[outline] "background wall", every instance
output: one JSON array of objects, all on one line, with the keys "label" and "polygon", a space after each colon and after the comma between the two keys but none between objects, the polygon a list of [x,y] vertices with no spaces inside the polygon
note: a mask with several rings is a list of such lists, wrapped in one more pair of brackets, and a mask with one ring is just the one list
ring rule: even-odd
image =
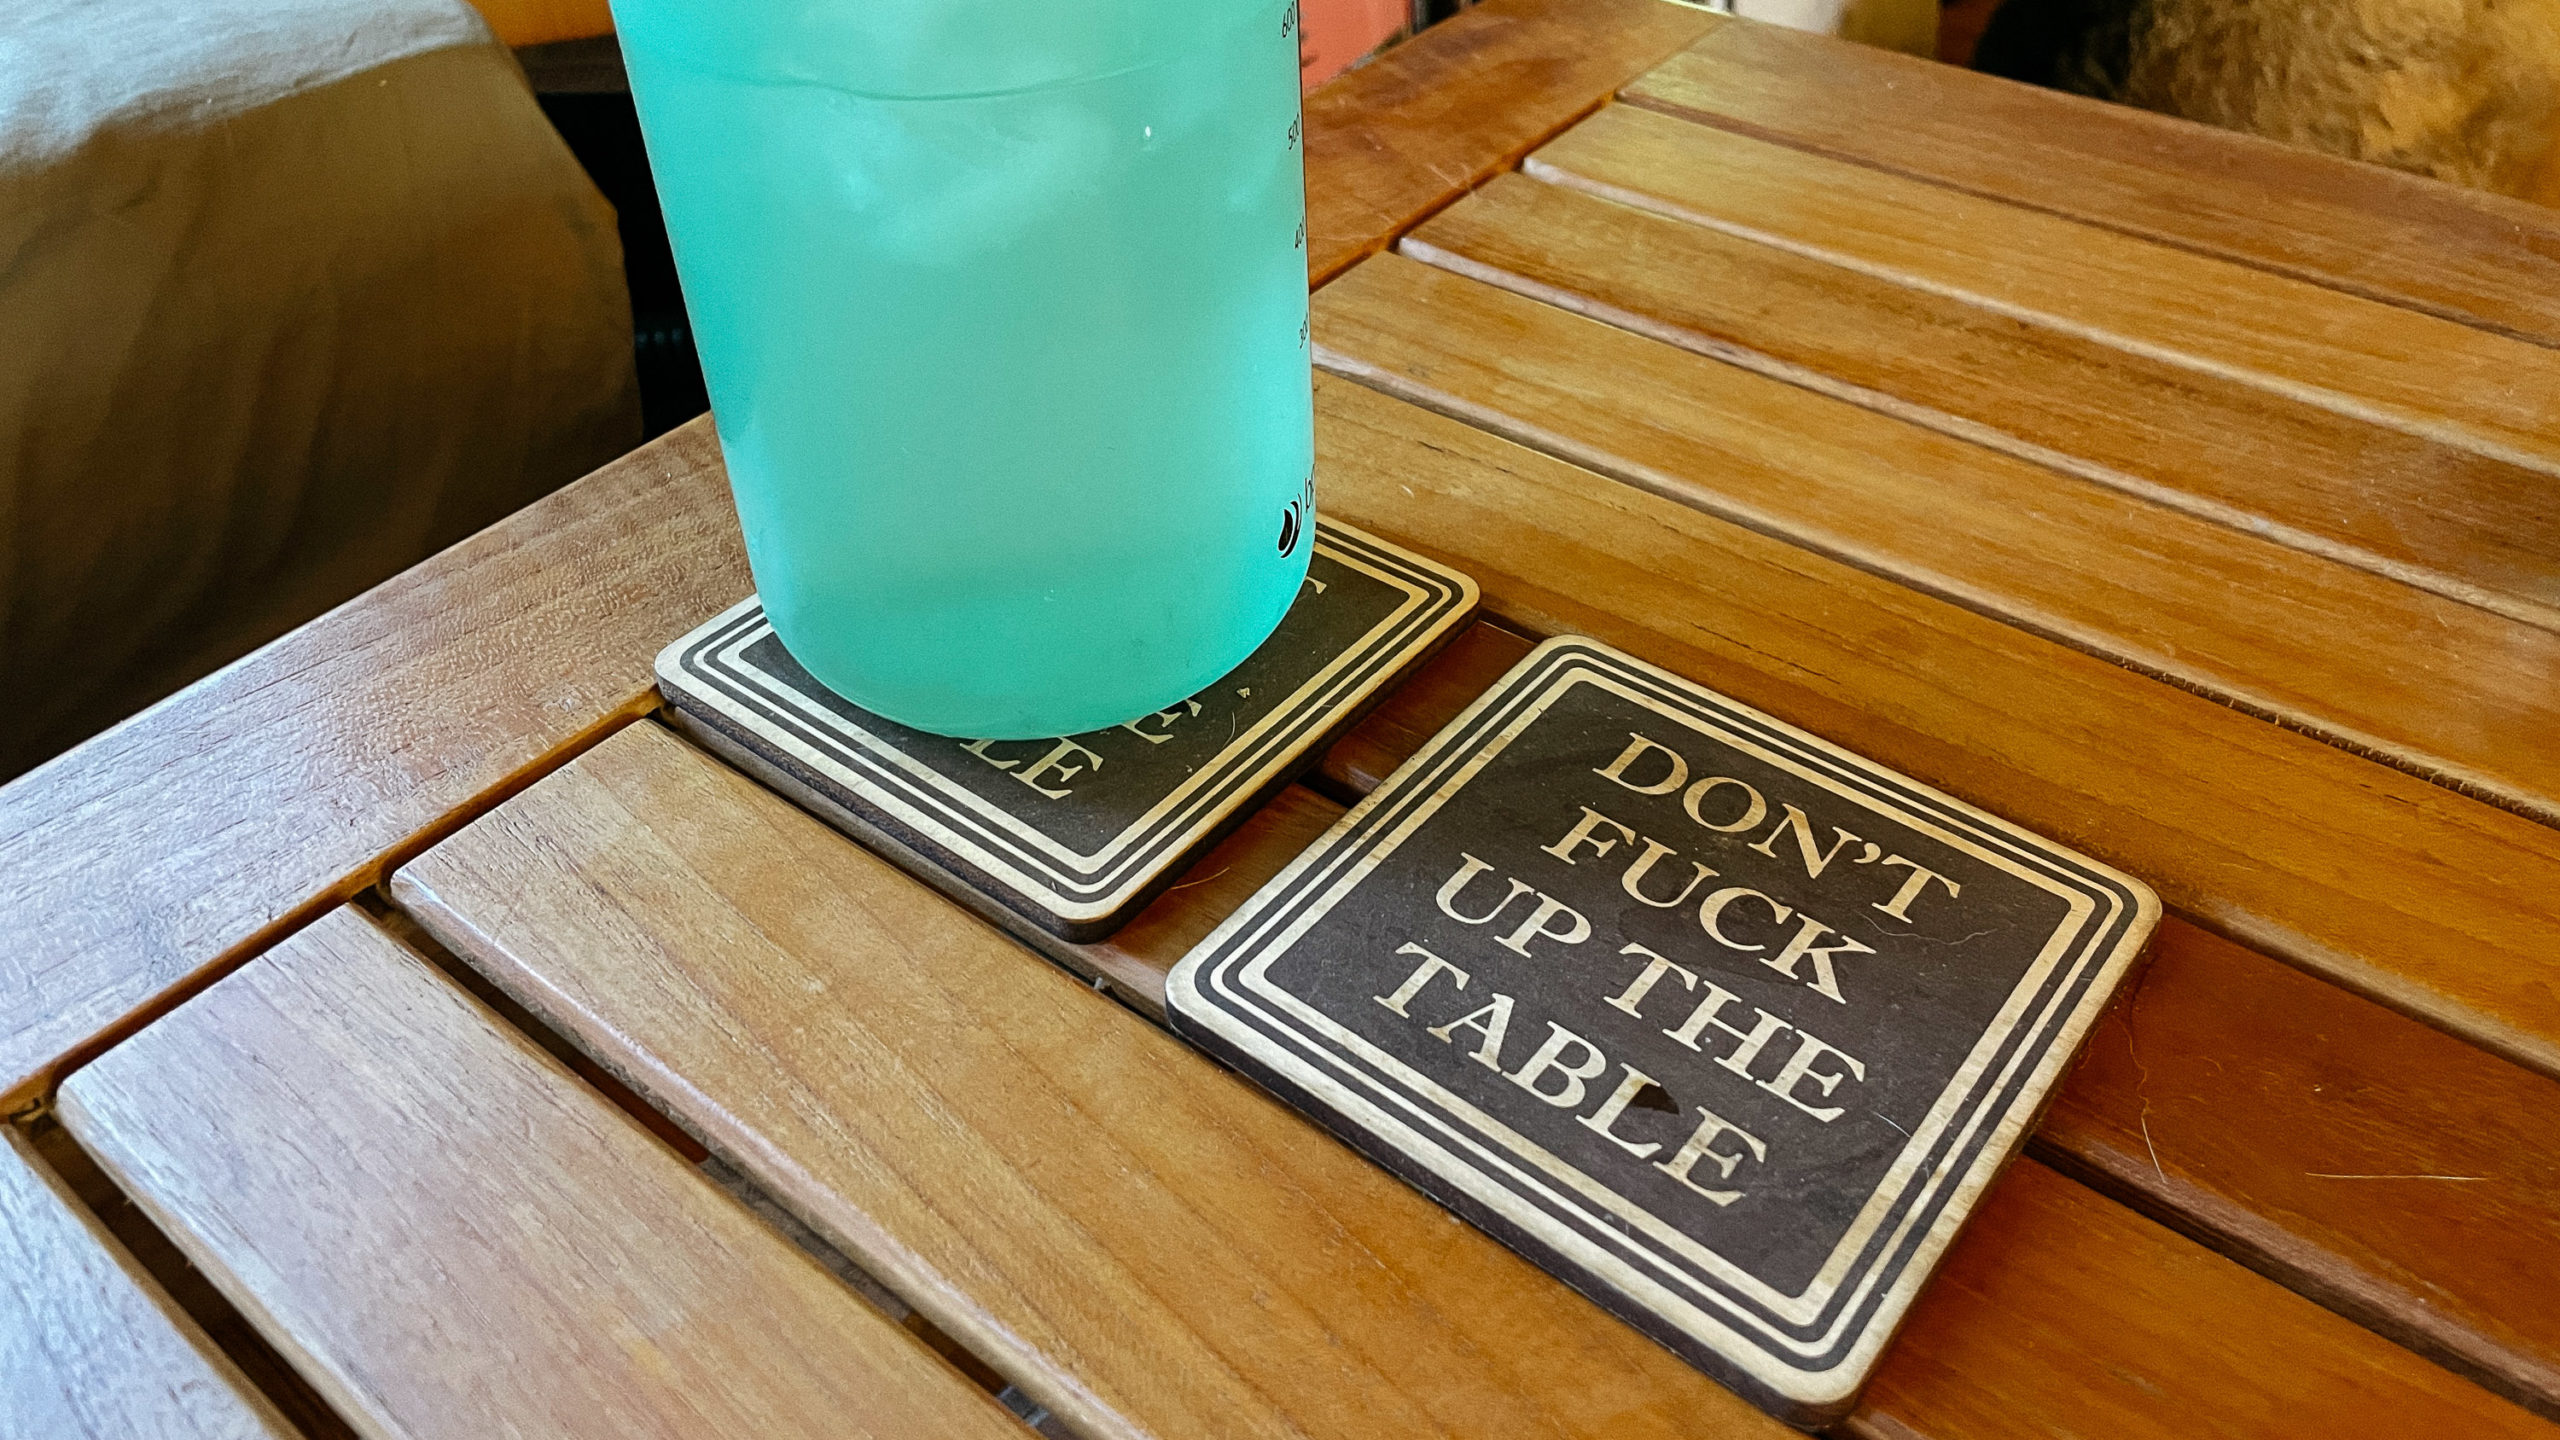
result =
[{"label": "background wall", "polygon": [[[1413,17],[1412,0],[1301,0],[1304,41],[1302,56],[1304,85],[1312,89],[1409,30]],[[473,0],[503,42],[514,48],[608,34],[614,26],[606,0]]]}]

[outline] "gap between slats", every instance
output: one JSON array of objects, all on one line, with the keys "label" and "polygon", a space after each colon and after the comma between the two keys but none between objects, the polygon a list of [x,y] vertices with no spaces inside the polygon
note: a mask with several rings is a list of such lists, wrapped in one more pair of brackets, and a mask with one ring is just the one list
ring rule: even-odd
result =
[{"label": "gap between slats", "polygon": [[[1048,1440],[1078,1440],[1071,1431],[794,1216],[745,1173],[706,1150],[692,1133],[455,956],[386,897],[377,884],[355,895],[349,902],[434,966],[448,981],[494,1011],[503,1022],[550,1055],[784,1240],[803,1251],[865,1303],[882,1313],[997,1399],[1032,1431]],[[49,1105],[38,1105],[10,1121],[78,1202],[306,1440],[357,1440],[357,1432],[159,1226],[54,1118]],[[254,953],[224,971],[230,973],[256,961]]]},{"label": "gap between slats", "polygon": [[341,905],[351,903],[395,869],[602,742],[624,726],[655,711],[659,702],[654,684],[628,698],[512,774],[381,851],[325,889],[304,899],[177,981],[151,994],[147,1001],[99,1028],[13,1089],[0,1094],[0,1123],[41,1109],[62,1079]]},{"label": "gap between slats", "polygon": [[[2057,93],[1773,26],[1726,26],[1641,77],[1621,93],[1624,102],[1777,144],[2407,308],[2545,347],[2560,347],[2560,320],[2545,294],[2560,218],[2534,204],[2127,107]],[[2033,127],[2025,145],[1987,146],[1984,135]],[[2196,194],[2209,185],[2226,189],[2224,197]]]},{"label": "gap between slats", "polygon": [[808,1255],[867,1304],[882,1313],[995,1397],[1036,1433],[1054,1440],[1076,1440],[1063,1425],[844,1253],[798,1219],[746,1171],[708,1149],[698,1135],[459,958],[376,885],[354,902],[381,926],[524,1037],[540,1047],[775,1232]]},{"label": "gap between slats", "polygon": [[[1384,750],[1372,744],[1365,755],[1352,757],[1347,763],[1333,763],[1343,755],[1343,747],[1338,746],[1334,756],[1326,761],[1321,781],[1329,787],[1339,786],[1355,791],[1375,781],[1377,772],[1396,758],[1393,752],[1397,747],[1389,744]],[[1226,865],[1235,863],[1235,856],[1215,853],[1195,863],[1194,874],[1201,876],[1197,882],[1186,876],[1185,889],[1172,892],[1176,896],[1195,893],[1209,882],[1222,880],[1218,874],[1200,874],[1204,871],[1215,871]],[[1417,720],[1411,716],[1398,714],[1387,718],[1389,723],[1401,723],[1418,730],[1430,728],[1433,722],[1428,714]],[[1150,963],[1159,966],[1170,963],[1179,948],[1187,948],[1159,933],[1159,941],[1169,946],[1163,955],[1151,959]],[[1189,903],[1178,900],[1160,903],[1148,917],[1142,917],[1138,925],[1143,926],[1169,908],[1178,909]],[[1450,688],[1450,695],[1458,696],[1481,687],[1476,682],[1483,677],[1468,675],[1460,685]],[[1311,813],[1314,818],[1310,820],[1304,817],[1290,822],[1293,826],[1311,825],[1320,830],[1324,816],[1320,806]],[[1249,891],[1257,878],[1249,874],[1239,879],[1222,882],[1231,885],[1240,885]],[[2368,1317],[2349,1314],[2347,1318],[2367,1322],[2367,1328],[2372,1328]],[[2280,1284],[2285,1282],[2286,1277],[2276,1274],[2269,1275]],[[1493,660],[1499,661],[1501,647],[1496,645]],[[2265,1266],[2251,1265],[2263,1273],[2268,1273]],[[1294,852],[1295,842],[1281,848]],[[2246,1263],[2248,1256],[2234,1256]],[[2310,1298],[2317,1302],[2322,1298],[2314,1294]],[[1272,864],[1267,867],[1275,870],[1278,865]],[[2335,1310],[2339,1307],[2332,1305],[2325,1307]],[[1239,841],[1246,839],[1240,831]],[[2442,1359],[2439,1354],[2429,1358]],[[1514,642],[1524,646],[1526,642]]]},{"label": "gap between slats", "polygon": [[[1524,160],[1522,169],[1533,177],[2064,333],[2550,474],[2560,474],[2560,454],[2546,432],[2548,411],[2517,402],[2513,386],[2443,383],[2447,366],[2474,377],[2495,363],[2549,371],[2554,352],[2470,326],[2059,218],[1687,121],[1656,110],[1622,106],[1605,108]],[[1849,213],[1755,219],[1711,209],[1700,175],[1675,175],[1649,187],[1628,177],[1629,154],[1649,147],[1675,148],[1684,167],[1731,160],[1727,181],[1761,187],[1761,198],[1793,194],[1817,212],[1850,182],[1824,170],[1855,171],[1875,188],[1908,190],[1910,228],[1937,235],[1863,234],[1885,213],[1871,197],[1852,201]],[[1935,244],[1977,216],[1933,213],[1918,201],[1942,197],[1955,210],[1979,205],[2030,235],[2010,237],[2011,248],[1973,257],[1974,270],[1952,279]],[[2307,307],[2296,319],[2320,322],[2310,331],[2288,331],[2272,317],[2256,327],[2237,324],[2234,310],[2202,307],[2195,288],[2175,289],[2160,271],[2198,268],[2190,282],[2246,278],[2259,288],[2235,287],[2231,300]],[[2041,272],[1994,265],[2037,255],[2036,244],[2083,241],[2084,283],[2064,302]],[[2317,334],[2321,326],[2383,343],[2380,350]],[[2435,352],[2427,368],[2394,351],[2422,345]],[[1805,173],[1754,174],[1753,166],[1782,161]],[[1798,232],[1820,225],[1822,239]]]},{"label": "gap between slats", "polygon": [[1893,176],[2184,252],[2200,258],[2223,262],[2461,324],[2508,339],[2548,349],[2560,349],[2560,341],[2442,303],[2362,285],[2307,266],[2290,265],[2233,250],[2218,248],[2164,232],[2147,230],[2097,216],[1994,191],[1875,157],[1803,140],[1779,131],[1685,106],[1665,96],[1645,93],[1632,87],[1617,96],[1619,103]]},{"label": "gap between slats", "polygon": [[[1524,277],[1409,235],[1394,247],[1395,253],[1660,342],[2075,477],[2112,488],[2251,536],[2269,540],[2518,622],[2560,633],[2560,607],[2472,582],[2430,567],[2396,559],[2289,522],[2275,519],[2007,433],[1990,425],[1840,379],[1752,348],[1722,341],[1604,302]],[[1318,346],[1316,363],[1350,376],[1353,372],[1328,363],[1328,352]]]},{"label": "gap between slats", "polygon": [[307,1440],[358,1440],[357,1434],[298,1373],[154,1222],[121,1191],[47,1109],[37,1109],[13,1123],[39,1162],[60,1182],[67,1199],[81,1207],[233,1366]]},{"label": "gap between slats", "polygon": [[[1924,559],[1863,551],[1793,520],[1728,499],[1704,484],[1684,481],[1430,384],[1326,342],[1320,331],[1315,350],[1318,365],[1329,372],[1579,467],[1902,585],[2544,825],[2560,826],[2560,801],[2531,785],[2529,775],[2469,766],[2458,756],[2357,724],[2350,705],[2327,704],[2315,689],[2290,702],[2272,690],[2262,695],[2215,672],[2231,662],[2178,655],[2173,641],[2157,641],[2148,655],[2138,633],[2103,633],[2060,613],[2042,614],[2036,601],[1982,592],[1932,572]],[[1898,402],[1881,403],[1798,369],[1529,282],[1409,237],[1398,254],[1505,294],[1822,396],[2074,477],[2065,483],[2105,483],[2013,443],[1985,443],[1983,437],[1911,414]],[[2362,564],[2269,536],[2265,524],[2234,525],[2224,516],[2174,504],[2172,508],[2236,533],[2246,542],[2309,554],[2312,564],[2327,563],[2481,611],[2485,622],[2530,625],[2524,634],[2547,643],[2560,627],[2544,627],[2542,612],[2519,616]],[[2148,503],[2162,498],[2130,486],[2109,485]]]},{"label": "gap between slats", "polygon": [[[1825,544],[1743,509],[1697,504],[1704,513],[1947,602],[2159,682],[2543,825],[2560,828],[2560,810],[2452,769],[2428,765],[2370,735],[2281,712],[2255,700],[2138,659],[2070,631],[1993,606],[1976,597],[1882,565],[1872,557]],[[1324,370],[1404,402],[1441,414],[1532,450],[1677,503],[1698,504],[1696,497],[1660,475],[1495,411],[1461,402],[1322,346],[1315,347],[1316,362]]]}]

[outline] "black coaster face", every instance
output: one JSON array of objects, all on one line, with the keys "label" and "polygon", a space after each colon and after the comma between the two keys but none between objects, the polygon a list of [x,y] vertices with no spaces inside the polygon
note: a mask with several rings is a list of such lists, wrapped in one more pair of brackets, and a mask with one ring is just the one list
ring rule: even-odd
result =
[{"label": "black coaster face", "polygon": [[1545,643],[1185,959],[1169,980],[1174,1028],[1272,1087],[1370,1155],[1786,1420],[1820,1425],[1846,1411],[1912,1296],[2025,1128],[2156,922],[2157,899],[2139,883],[1728,699],[1595,643],[1569,637]]},{"label": "black coaster face", "polygon": [[658,683],[682,723],[705,742],[984,912],[1023,918],[1050,935],[1083,942],[1114,930],[1183,866],[1453,632],[1475,606],[1478,591],[1471,579],[1350,528],[1320,519],[1307,582],[1275,633],[1233,672],[1185,702],[1112,729],[1046,740],[975,742],[925,734],[876,716],[825,689],[790,658],[752,597],[670,646],[657,660]]}]

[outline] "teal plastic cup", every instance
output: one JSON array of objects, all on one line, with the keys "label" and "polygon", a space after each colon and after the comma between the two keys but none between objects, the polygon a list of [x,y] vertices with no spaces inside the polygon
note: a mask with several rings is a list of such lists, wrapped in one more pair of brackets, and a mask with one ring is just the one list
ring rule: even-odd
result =
[{"label": "teal plastic cup", "polygon": [[615,17],[759,593],[779,637],[811,675],[862,707],[916,729],[975,738],[1031,738],[1101,728],[1176,703],[1229,671],[1271,633],[1300,588],[1312,542],[1312,429],[1295,5],[1263,0],[614,0]]}]

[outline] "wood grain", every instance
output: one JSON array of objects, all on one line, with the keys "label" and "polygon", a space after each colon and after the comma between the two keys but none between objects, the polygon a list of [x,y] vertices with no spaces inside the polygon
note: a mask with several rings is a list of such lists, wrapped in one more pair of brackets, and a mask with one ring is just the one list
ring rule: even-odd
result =
[{"label": "wood grain", "polygon": [[2305,1294],[2540,1411],[2560,1419],[2560,1313],[2551,1286],[2560,1269],[2560,1086],[2227,941],[2172,919],[2156,936],[2149,970],[2092,1035],[2083,1061],[2043,1120],[2034,1151]]},{"label": "wood grain", "polygon": [[2545,207],[2134,109],[2070,96],[1770,25],[1723,25],[1628,88],[1627,99],[1730,129],[2231,258],[2337,288],[2560,344],[2560,215]]},{"label": "wood grain", "polygon": [[2560,354],[2536,344],[2192,252],[1631,106],[1603,109],[1543,148],[1527,162],[1531,174],[2043,324],[2546,472],[2560,473]]},{"label": "wood grain", "polygon": [[[394,890],[435,932],[732,1154],[831,1241],[844,1236],[889,1284],[1086,1434],[1779,1433],[1709,1386],[1715,1405],[1682,1421],[1678,1363],[1136,1018],[1119,1012],[796,810],[654,727],[632,727],[400,871]],[[2096,1408],[2135,1434],[2548,1434],[2520,1410],[2031,1164],[1956,1247],[1954,1284],[2037,1295],[2017,1312],[1921,1305],[1864,1412],[1919,1434],[2041,1434]],[[1971,1408],[2013,1384],[2033,1398],[1987,1427]],[[2044,1345],[2068,1352],[2025,1378],[1995,1368]]]},{"label": "wood grain", "polygon": [[252,1440],[291,1440],[295,1432],[87,1214],[14,1129],[0,1125],[0,1272],[9,1278],[0,1288],[0,1437],[10,1440]]},{"label": "wood grain", "polygon": [[1143,1436],[1373,1437],[1392,1434],[1679,1436],[1788,1434],[1656,1346],[1254,1090],[736,772],[651,724],[626,729],[395,874],[394,895],[440,939],[670,1112],[811,1226],[1089,1440]]},{"label": "wood grain", "polygon": [[[2550,1304],[2549,1276],[2560,1269],[2560,1084],[2171,916],[2156,934],[2147,968],[2102,1021],[2033,1139],[2034,1154],[2297,1291],[2551,1418],[2560,1418],[2560,1311]],[[1530,643],[1482,621],[1335,749],[1325,768],[1349,799],[1366,792],[1495,680]],[[1232,901],[1170,893],[1119,941],[1122,984],[1155,985]],[[1235,838],[1228,884],[1258,889],[1339,809],[1303,801],[1257,814]]]},{"label": "wood grain", "polygon": [[2560,819],[2560,631],[2534,626],[2066,475],[1399,256],[1383,256],[1322,291],[1315,318],[1319,364],[1667,497],[1796,543],[2537,818]]},{"label": "wood grain", "polygon": [[1178,959],[1338,820],[1349,802],[1366,793],[1528,652],[1534,642],[1486,621],[1471,623],[1322,754],[1306,785],[1290,785],[1251,815],[1236,831],[1192,864],[1175,884],[1115,935],[1087,945],[1044,944],[1037,948],[1159,1023],[1165,1015],[1165,977]]},{"label": "wood grain", "polygon": [[2549,628],[2560,629],[2560,516],[2548,502],[2549,476],[1945,297],[1522,177],[1502,177],[1406,237],[1403,252],[1709,356],[1855,402],[2186,511]]},{"label": "wood grain", "polygon": [[1482,584],[1489,616],[1532,633],[1584,632],[1681,673],[2140,876],[2190,918],[2547,1073],[2560,1072],[2560,867],[2560,833],[2079,652],[1338,379],[1318,379],[1319,502],[1333,513],[1470,572]]},{"label": "wood grain", "polygon": [[1920,1299],[1844,1432],[1871,1440],[1994,1440],[1998,1437],[2104,1436],[2111,1440],[2190,1440],[2199,1435],[2285,1437],[2552,1436],[2558,1428],[2028,1160],[2004,1172]]},{"label": "wood grain", "polygon": [[381,1437],[807,1435],[1012,1437],[1021,1432],[1000,1406],[779,1237],[550,1059],[353,911],[336,910],[71,1077],[61,1089],[62,1122],[364,1435]]},{"label": "wood grain", "polygon": [[1371,714],[1333,744],[1319,761],[1315,781],[1345,803],[1371,790],[1529,652],[1535,641],[1480,619],[1454,638],[1445,649],[1383,700]]},{"label": "wood grain", "polygon": [[[0,790],[0,1114],[29,1104],[60,1068],[105,1046],[624,720],[653,704],[649,664],[661,646],[751,589],[709,421],[676,431],[324,617]],[[1312,274],[1322,280],[1602,102],[1609,91],[1711,26],[1712,17],[1657,0],[1490,0],[1311,95],[1306,106]]]},{"label": "wood grain", "polygon": [[65,1052],[84,1053],[271,941],[275,935],[372,882],[381,867],[653,701],[650,663],[658,647],[751,588],[708,421],[695,423],[623,459],[313,622],[0,790],[0,1108],[35,1093]]},{"label": "wood grain", "polygon": [[1715,16],[1658,0],[1486,0],[1312,93],[1306,100],[1310,280],[1317,285],[1391,242],[1395,236],[1607,101],[1612,91],[1718,24]]},{"label": "wood grain", "polygon": [[1182,955],[1336,822],[1344,807],[1299,785],[1282,789],[1233,832],[1187,868],[1177,882],[1112,936],[1082,945],[1053,944],[1040,948],[1160,1022],[1165,1018],[1165,977],[1171,965],[1159,957]]}]

